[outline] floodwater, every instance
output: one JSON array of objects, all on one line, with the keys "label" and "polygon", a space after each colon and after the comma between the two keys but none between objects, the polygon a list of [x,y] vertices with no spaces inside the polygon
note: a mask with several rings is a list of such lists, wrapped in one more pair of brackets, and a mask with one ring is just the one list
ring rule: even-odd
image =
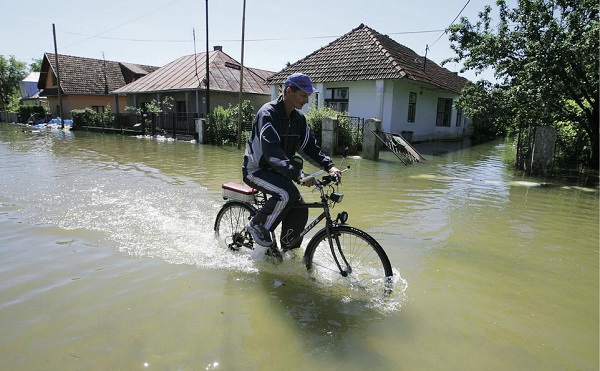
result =
[{"label": "floodwater", "polygon": [[[277,265],[262,259],[245,260],[217,247],[212,231],[212,222],[221,203],[220,186],[224,181],[239,180],[241,150],[182,142],[52,130],[35,131],[16,125],[0,124],[0,355],[3,370],[315,370],[320,369],[369,370],[599,370],[599,195],[597,181],[590,186],[564,180],[539,180],[517,176],[502,159],[511,157],[511,147],[500,142],[447,150],[422,146],[427,163],[405,166],[387,151],[375,162],[354,157],[346,161],[352,170],[345,174],[342,189],[346,198],[336,209],[349,211],[349,223],[372,234],[387,251],[396,275],[396,289],[392,296],[364,302],[336,294],[308,279],[298,254]],[[307,188],[305,198],[316,197]]]}]

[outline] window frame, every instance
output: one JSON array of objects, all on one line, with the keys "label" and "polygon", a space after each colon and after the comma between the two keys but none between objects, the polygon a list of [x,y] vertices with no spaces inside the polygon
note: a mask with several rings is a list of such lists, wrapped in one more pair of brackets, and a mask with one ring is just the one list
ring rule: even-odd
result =
[{"label": "window frame", "polygon": [[438,97],[438,100],[436,114],[436,127],[451,127],[452,110],[453,98],[448,98]]},{"label": "window frame", "polygon": [[349,95],[350,91],[349,87],[334,87],[325,89],[324,98],[324,103],[326,107],[329,107],[339,112],[349,112]]},{"label": "window frame", "polygon": [[408,106],[407,121],[409,123],[415,123],[416,121],[416,113],[417,97],[417,93],[415,92],[409,92]]}]

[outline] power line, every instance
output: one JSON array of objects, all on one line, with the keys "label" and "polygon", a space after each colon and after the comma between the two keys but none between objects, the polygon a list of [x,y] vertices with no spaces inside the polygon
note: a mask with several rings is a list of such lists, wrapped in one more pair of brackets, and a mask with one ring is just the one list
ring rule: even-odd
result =
[{"label": "power line", "polygon": [[[88,37],[85,40],[73,43],[66,46],[71,46],[93,38],[120,41],[143,42],[174,43],[188,43],[190,40],[170,40],[148,39],[117,38],[115,37],[99,36],[124,25],[124,24],[94,35],[90,35],[67,31],[60,30],[61,33],[69,34],[79,36]],[[248,42],[284,41],[295,40],[322,39],[339,38],[342,35],[328,35],[326,36],[298,37],[286,38],[270,38],[254,39],[244,40]],[[415,34],[432,33],[446,30],[435,30],[405,31],[388,33],[388,35]],[[223,39],[219,40],[212,40],[215,42],[237,42],[242,41],[239,39]]]},{"label": "power line", "polygon": [[[122,38],[103,36],[99,36],[99,34],[95,35],[90,35],[72,32],[61,30],[60,32],[65,34],[69,34],[79,36],[87,37],[86,41],[93,38],[120,41],[143,42],[158,42],[173,43],[177,43],[182,42],[189,43],[189,40],[168,40],[146,39],[140,39]],[[70,46],[80,43],[82,41],[67,45]]]},{"label": "power line", "polygon": [[[431,45],[432,46],[436,44],[441,38],[443,35],[447,34],[447,31],[450,26],[455,22],[462,13],[467,6],[470,2],[472,0],[467,0],[467,1],[463,7],[457,15],[452,21],[449,25],[440,35]],[[428,44],[426,47],[426,50],[430,48],[430,47]]]},{"label": "power line", "polygon": [[[174,0],[170,2],[162,5],[157,8],[139,16],[123,23],[94,35],[87,35],[87,38],[73,43],[68,45],[64,46],[65,48],[87,41],[93,38],[99,38],[100,35],[104,34],[126,25],[134,22],[151,14],[155,13],[164,8],[173,5],[182,0]],[[86,36],[85,34],[81,36]]]}]

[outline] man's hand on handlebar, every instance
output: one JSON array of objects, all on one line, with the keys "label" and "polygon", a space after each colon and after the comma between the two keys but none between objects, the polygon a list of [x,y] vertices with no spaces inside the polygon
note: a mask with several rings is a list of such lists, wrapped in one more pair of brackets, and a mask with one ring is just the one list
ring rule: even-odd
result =
[{"label": "man's hand on handlebar", "polygon": [[342,172],[336,167],[334,166],[329,169],[329,174],[333,176],[335,183],[341,183],[341,176]]},{"label": "man's hand on handlebar", "polygon": [[[299,178],[298,183],[304,186],[311,187],[317,184],[316,174],[324,172],[322,169],[321,171],[311,174],[306,174],[302,173],[301,177]],[[335,167],[332,167],[329,171],[329,175],[323,177],[324,181],[327,177],[327,183],[332,181],[337,184],[341,183],[341,175],[342,171]]]},{"label": "man's hand on handlebar", "polygon": [[[329,174],[323,177],[323,181],[320,183],[324,182],[328,185],[331,181],[339,185],[341,182],[341,174],[349,169],[349,167],[341,172],[337,167],[333,167],[329,169]],[[316,176],[320,174],[325,172],[324,170],[320,170],[311,174],[307,174],[301,173],[301,175],[297,182],[302,185],[309,187],[311,187],[317,184]]]}]

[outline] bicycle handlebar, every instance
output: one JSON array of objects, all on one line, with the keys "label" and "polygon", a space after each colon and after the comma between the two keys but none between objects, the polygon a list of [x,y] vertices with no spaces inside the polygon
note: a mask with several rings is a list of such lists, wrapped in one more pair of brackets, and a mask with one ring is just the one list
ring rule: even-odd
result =
[{"label": "bicycle handlebar", "polygon": [[314,178],[318,175],[325,172],[324,170],[319,170],[315,172],[307,175],[300,179],[299,182],[301,184],[305,183],[307,181],[312,178]]},{"label": "bicycle handlebar", "polygon": [[[332,174],[328,174],[330,175],[325,175],[319,183],[318,181],[319,184],[324,185],[331,183],[332,181],[336,183],[337,184],[339,183],[339,179],[337,179],[338,177]],[[315,172],[308,175],[307,175],[299,180],[300,184],[302,184],[309,180],[309,179],[314,178],[319,175],[325,172],[324,170],[319,170]],[[350,165],[348,167],[340,171],[340,173],[344,173],[350,169]]]}]

